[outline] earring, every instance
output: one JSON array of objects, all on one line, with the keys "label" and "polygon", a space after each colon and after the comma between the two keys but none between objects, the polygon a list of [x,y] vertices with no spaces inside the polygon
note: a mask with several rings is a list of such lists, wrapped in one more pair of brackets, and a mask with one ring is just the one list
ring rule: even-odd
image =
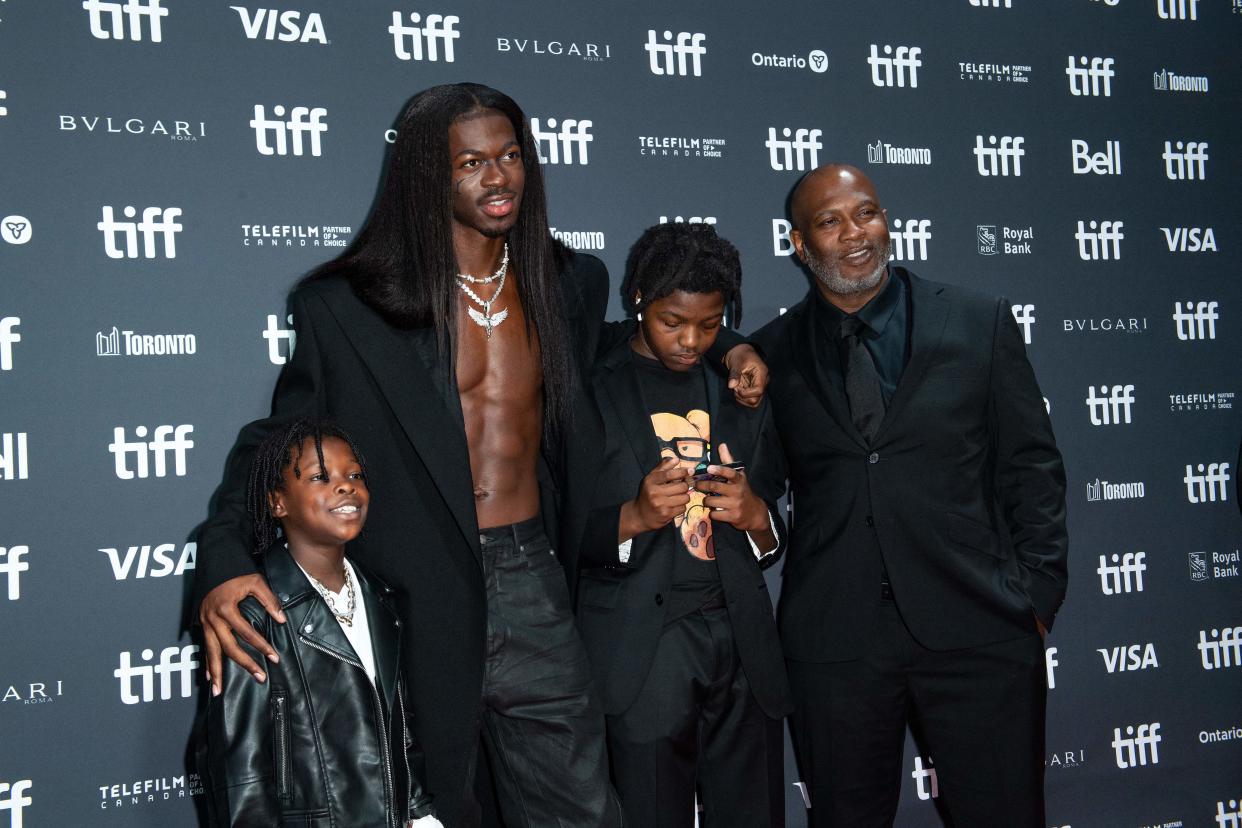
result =
[{"label": "earring", "polygon": [[641,312],[641,311],[636,314],[637,321],[641,322],[643,320],[643,316]]}]

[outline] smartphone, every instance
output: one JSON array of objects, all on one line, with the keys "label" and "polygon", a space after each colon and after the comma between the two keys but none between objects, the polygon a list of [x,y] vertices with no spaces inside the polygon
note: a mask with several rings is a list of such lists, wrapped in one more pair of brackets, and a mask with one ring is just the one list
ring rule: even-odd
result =
[{"label": "smartphone", "polygon": [[696,465],[692,479],[697,481],[700,480],[714,480],[718,481],[726,479],[717,475],[712,475],[707,472],[707,466],[713,465],[730,468],[739,472],[745,470],[745,464],[740,462],[728,463],[715,463],[701,462]]}]

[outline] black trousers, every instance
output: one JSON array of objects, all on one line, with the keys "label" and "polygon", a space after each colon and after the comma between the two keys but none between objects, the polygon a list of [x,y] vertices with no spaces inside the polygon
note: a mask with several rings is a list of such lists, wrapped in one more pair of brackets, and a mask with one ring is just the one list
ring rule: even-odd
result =
[{"label": "black trousers", "polygon": [[624,713],[608,717],[608,738],[617,790],[623,805],[627,825],[643,828],[689,828],[694,825],[697,786],[704,826],[737,826],[741,828],[767,828],[784,826],[782,722],[768,718],[755,701],[737,655],[727,609],[721,607],[696,611],[664,627],[650,672],[636,700]]},{"label": "black trousers", "polygon": [[594,693],[588,660],[572,618],[565,574],[537,517],[517,524],[484,530],[480,538],[486,581],[488,613],[483,692],[482,738],[488,752],[503,819],[507,828],[588,828],[621,826],[620,806],[609,782],[602,710]]},{"label": "black trousers", "polygon": [[795,704],[791,727],[801,772],[810,797],[809,825],[813,828],[876,828],[893,825],[901,786],[902,755],[907,722],[933,763],[939,787],[938,803],[948,825],[966,828],[1001,826],[1008,828],[1045,828],[1043,789],[1046,684],[1042,640],[1036,635],[975,648],[942,652],[928,650],[913,640],[892,600],[883,602],[863,659],[832,663],[787,662]]}]

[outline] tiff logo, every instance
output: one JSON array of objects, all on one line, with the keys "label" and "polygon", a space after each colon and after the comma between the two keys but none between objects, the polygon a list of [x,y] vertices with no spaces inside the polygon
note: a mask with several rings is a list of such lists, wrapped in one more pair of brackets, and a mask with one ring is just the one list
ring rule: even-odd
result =
[{"label": "tiff logo", "polygon": [[[102,206],[102,220],[97,223],[97,228],[103,233],[105,250],[108,257],[114,259],[139,258],[138,244],[139,234],[142,238],[142,257],[149,259],[157,257],[157,236],[163,238],[163,256],[170,259],[176,257],[175,234],[183,230],[183,225],[175,220],[183,214],[181,208],[173,207],[164,208],[154,207],[144,207],[140,221],[116,221],[113,206]],[[137,215],[136,208],[127,205],[122,211],[125,218],[132,219]],[[118,239],[123,239],[123,250],[118,244]]]},{"label": "tiff logo", "polygon": [[21,340],[21,335],[15,331],[21,321],[19,317],[2,317],[0,321],[0,370],[9,371],[13,369],[13,345]]},{"label": "tiff logo", "polygon": [[1094,220],[1087,222],[1078,220],[1075,238],[1078,243],[1078,254],[1083,261],[1120,259],[1120,242],[1125,239],[1123,221],[1102,220],[1098,222]]},{"label": "tiff logo", "polygon": [[[300,22],[301,12],[293,10],[280,11],[273,8],[261,8],[252,13],[244,6],[229,6],[239,14],[244,31],[248,39],[257,39],[261,36],[268,41],[297,42],[306,43],[313,40],[323,45],[327,42],[320,13],[314,12],[309,14],[304,24]],[[281,31],[277,31],[278,23]]]},{"label": "tiff logo", "polygon": [[[196,657],[199,647],[195,643],[183,646],[171,646],[163,648],[157,664],[150,663],[154,657],[154,650],[143,649],[140,656],[144,663],[133,665],[130,651],[122,651],[119,656],[119,666],[113,673],[120,683],[120,698],[124,704],[129,705],[154,701],[155,676],[159,676],[159,699],[164,700],[172,699],[174,676],[180,676],[180,698],[190,698],[192,691],[192,679],[194,671],[199,665]],[[139,690],[135,692],[135,678],[139,679]]]},{"label": "tiff logo", "polygon": [[1099,175],[1121,175],[1120,144],[1118,140],[1109,140],[1105,142],[1105,150],[1100,152],[1092,153],[1087,142],[1080,139],[1072,139],[1071,145],[1072,153],[1072,172],[1077,175],[1092,173]]},{"label": "tiff logo", "polygon": [[1089,411],[1091,424],[1095,426],[1131,424],[1131,407],[1135,400],[1134,393],[1135,385],[1128,385],[1099,386],[1099,391],[1102,396],[1097,396],[1095,386],[1089,386],[1089,393],[1085,401]]},{"label": "tiff logo", "polygon": [[1145,562],[1145,552],[1114,554],[1110,556],[1100,555],[1098,571],[1102,593],[1106,596],[1144,591],[1143,582],[1143,574],[1147,569]]},{"label": "tiff logo", "polygon": [[1159,763],[1158,745],[1162,738],[1159,734],[1160,722],[1139,724],[1136,729],[1133,725],[1125,727],[1126,737],[1122,737],[1120,728],[1114,728],[1114,738],[1111,744],[1115,751],[1116,766],[1120,769],[1125,769]]},{"label": "tiff logo", "polygon": [[[977,135],[975,147],[973,151],[977,159],[977,171],[980,176],[1021,176],[1021,157],[1025,155],[1023,137],[1003,136],[998,140],[996,136],[988,136],[988,146],[984,145],[983,135]],[[1010,170],[1010,161],[1012,161],[1012,174]]]},{"label": "tiff logo", "polygon": [[1161,156],[1165,163],[1165,176],[1171,180],[1206,180],[1206,163],[1209,159],[1207,142],[1183,141],[1164,141],[1164,150]]},{"label": "tiff logo", "polygon": [[1233,628],[1211,629],[1209,638],[1209,631],[1201,630],[1198,646],[1201,656],[1202,670],[1208,670],[1230,668],[1242,665],[1242,625]]},{"label": "tiff logo", "polygon": [[1190,504],[1197,504],[1207,502],[1227,502],[1227,482],[1232,479],[1229,473],[1230,464],[1226,462],[1205,464],[1200,463],[1193,467],[1187,463],[1185,470],[1184,482],[1187,488],[1187,497]]},{"label": "tiff logo", "polygon": [[765,144],[769,151],[771,169],[778,171],[802,171],[816,168],[818,164],[818,151],[824,147],[821,142],[822,130],[799,128],[795,130],[785,126],[781,132],[783,139],[777,139],[776,127],[769,127],[769,134]]},{"label": "tiff logo", "polygon": [[22,828],[24,824],[23,813],[24,808],[31,805],[34,800],[26,793],[32,786],[32,780],[26,779],[13,782],[0,782],[0,811],[10,811],[10,828]]},{"label": "tiff logo", "polygon": [[900,261],[927,261],[927,243],[932,237],[930,230],[931,221],[926,219],[895,219],[893,223],[893,229],[890,234],[893,244],[893,249],[889,259]]},{"label": "tiff logo", "polygon": [[[290,154],[290,142],[292,146],[292,156],[304,155],[303,134],[309,135],[310,155],[317,157],[321,155],[321,136],[329,127],[323,120],[326,115],[326,109],[322,107],[309,108],[304,106],[293,107],[289,112],[289,121],[281,120],[286,113],[286,108],[281,105],[273,106],[272,112],[276,119],[267,119],[264,105],[254,105],[254,118],[248,123],[255,131],[256,149],[265,156]],[[275,138],[275,148],[268,143],[268,132]]]},{"label": "tiff logo", "polygon": [[[1217,801],[1217,812],[1215,816],[1215,824],[1221,828],[1242,828],[1242,799],[1231,799],[1227,801]],[[1233,0],[1237,2],[1242,2],[1242,0]]]},{"label": "tiff logo", "polygon": [[1111,79],[1116,75],[1113,69],[1114,59],[1106,58],[1081,56],[1076,59],[1069,55],[1066,73],[1069,80],[1070,93],[1074,96],[1111,96]]},{"label": "tiff logo", "polygon": [[[81,7],[89,12],[91,35],[98,39],[116,39],[120,40],[125,38],[125,24],[128,20],[129,40],[142,41],[142,19],[147,17],[151,42],[162,42],[161,18],[168,16],[169,10],[161,7],[162,0],[125,0],[125,2],[108,2],[104,0],[84,0]],[[108,23],[105,29],[105,14]]]},{"label": "tiff logo", "polygon": [[891,45],[883,45],[884,57],[880,57],[877,44],[870,44],[870,55],[867,60],[871,67],[871,77],[873,85],[880,87],[905,87],[908,73],[910,88],[917,88],[917,70],[922,64],[919,56],[922,51],[920,47],[898,46],[895,51]]},{"label": "tiff logo", "polygon": [[20,573],[30,570],[30,564],[26,561],[20,560],[30,552],[27,545],[6,547],[0,547],[0,574],[7,575],[7,592],[8,600],[13,601],[20,599]]},{"label": "tiff logo", "polygon": [[[174,476],[186,476],[186,458],[188,451],[194,447],[194,442],[188,438],[195,428],[191,425],[160,425],[155,428],[153,438],[150,442],[143,440],[149,432],[146,426],[138,426],[133,430],[137,441],[126,441],[125,428],[121,426],[114,427],[114,441],[108,445],[108,450],[114,455],[116,476],[121,479],[145,478],[149,477],[148,451],[154,460],[154,473],[156,477],[167,477],[167,456],[170,451],[174,454]],[[136,462],[136,469],[131,470],[125,458],[132,454]]]},{"label": "tiff logo", "polygon": [[547,164],[573,164],[576,145],[579,165],[588,165],[588,144],[594,140],[589,131],[593,125],[593,120],[562,119],[557,133],[557,119],[547,118],[547,131],[541,130],[540,118],[531,118],[531,129],[540,162]]},{"label": "tiff logo", "polygon": [[[392,16],[392,23],[387,29],[393,36],[395,57],[405,61],[412,60],[421,61],[425,59],[431,62],[438,61],[442,45],[445,62],[454,62],[454,52],[453,41],[460,37],[460,32],[454,28],[461,21],[458,15],[430,14],[426,16],[425,25],[421,27],[417,25],[422,19],[419,13],[411,12],[408,16],[413,25],[403,24],[401,11],[393,11]],[[424,53],[424,41],[427,46]]]},{"label": "tiff logo", "polygon": [[1032,329],[1036,319],[1034,314],[1035,306],[1032,304],[1012,304],[1011,309],[1014,320],[1022,329],[1025,344],[1030,345],[1032,342]]},{"label": "tiff logo", "polygon": [[1196,303],[1187,300],[1183,311],[1183,302],[1176,301],[1172,317],[1175,322],[1178,340],[1184,341],[1216,339],[1216,328],[1215,323],[1219,318],[1217,301],[1201,301]]},{"label": "tiff logo", "polygon": [[[268,314],[267,319],[267,327],[262,334],[263,338],[268,340],[268,357],[273,364],[283,365],[292,357],[296,344],[296,332],[291,328],[286,329],[279,326],[277,314]],[[286,321],[292,326],[293,318],[291,314],[286,317]],[[280,344],[283,340],[286,344],[283,354]]]},{"label": "tiff logo", "polygon": [[916,755],[913,760],[914,766],[910,776],[915,780],[917,796],[921,800],[926,800],[938,798],[939,792],[937,775],[931,757],[927,757],[927,768],[923,763],[923,757]]},{"label": "tiff logo", "polygon": [[1058,651],[1058,647],[1048,647],[1045,652],[1046,680],[1047,689],[1056,689],[1055,669],[1059,664],[1059,660],[1055,657]]},{"label": "tiff logo", "polygon": [[[685,76],[692,74],[696,77],[701,76],[701,57],[706,54],[705,35],[701,33],[678,32],[674,44],[672,31],[663,31],[663,41],[658,40],[656,30],[648,30],[648,38],[644,48],[649,54],[649,67],[651,72],[657,76],[674,75]],[[676,66],[674,66],[674,56],[676,56]]]},{"label": "tiff logo", "polygon": [[1157,0],[1157,12],[1160,19],[1167,20],[1197,20],[1197,8],[1198,0]]},{"label": "tiff logo", "polygon": [[24,480],[28,478],[27,448],[27,432],[7,433],[0,434],[0,480]]}]

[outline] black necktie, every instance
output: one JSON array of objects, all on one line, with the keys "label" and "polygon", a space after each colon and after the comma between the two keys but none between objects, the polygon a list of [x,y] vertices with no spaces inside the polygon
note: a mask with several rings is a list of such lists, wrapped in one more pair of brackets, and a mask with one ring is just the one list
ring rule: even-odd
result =
[{"label": "black necktie", "polygon": [[845,389],[854,425],[870,444],[878,430],[885,411],[880,380],[873,358],[859,337],[859,333],[866,325],[856,317],[845,317],[841,324],[840,334],[845,343],[846,351]]}]

